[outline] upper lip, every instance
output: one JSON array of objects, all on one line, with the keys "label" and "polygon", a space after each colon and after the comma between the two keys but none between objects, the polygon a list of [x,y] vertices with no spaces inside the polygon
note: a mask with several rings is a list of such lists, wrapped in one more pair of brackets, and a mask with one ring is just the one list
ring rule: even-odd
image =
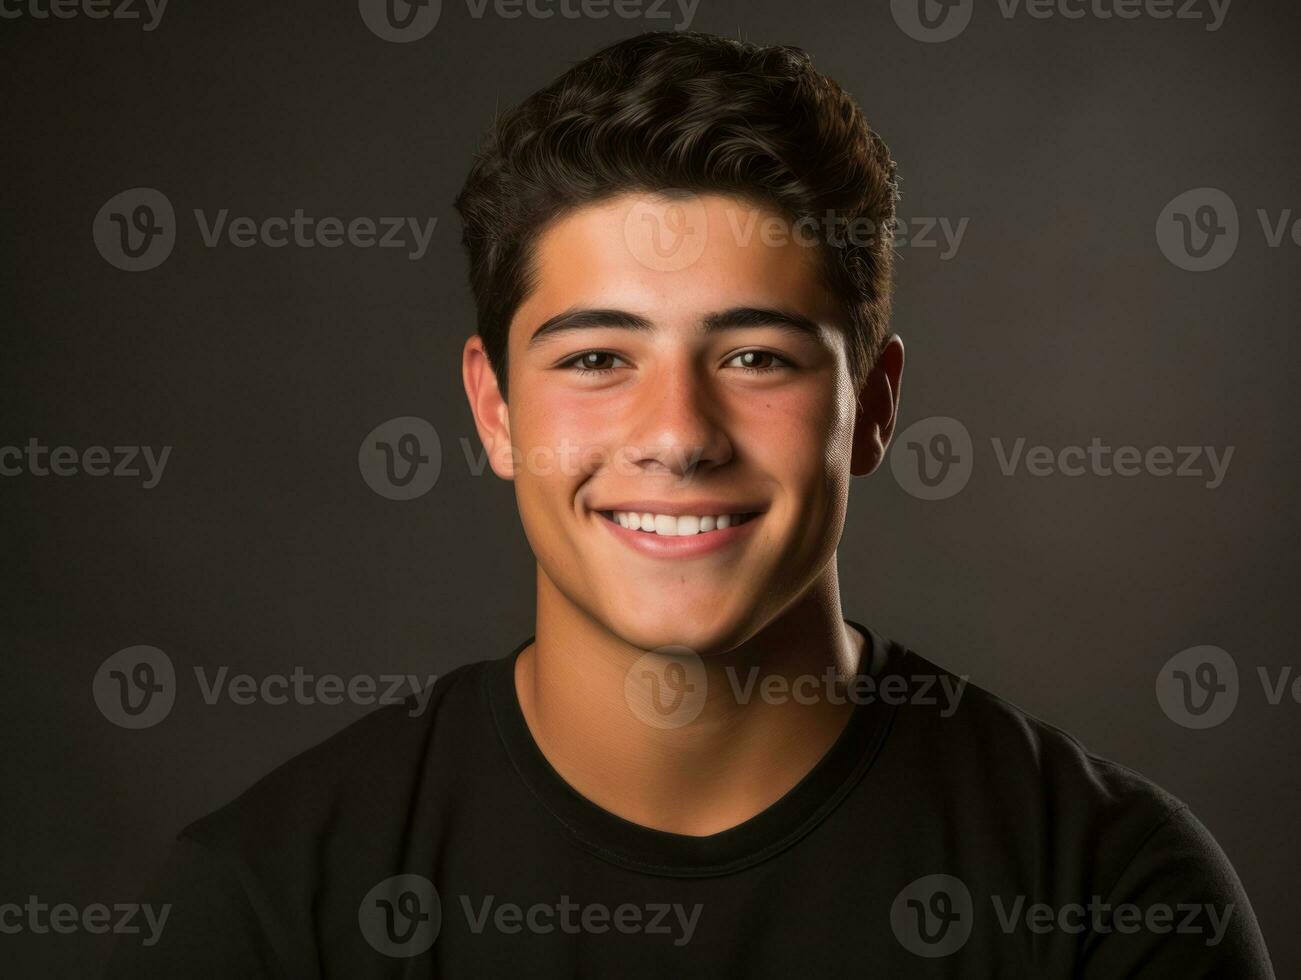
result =
[{"label": "upper lip", "polygon": [[634,500],[605,504],[590,508],[596,511],[620,511],[659,514],[676,516],[695,515],[743,514],[761,512],[765,510],[765,505],[753,502],[735,502],[716,500],[672,501]]}]

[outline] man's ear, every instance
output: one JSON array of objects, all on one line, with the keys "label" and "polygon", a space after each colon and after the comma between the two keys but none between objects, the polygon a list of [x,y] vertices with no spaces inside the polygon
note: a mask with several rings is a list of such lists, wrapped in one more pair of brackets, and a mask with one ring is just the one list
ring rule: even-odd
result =
[{"label": "man's ear", "polygon": [[851,462],[851,476],[862,476],[872,473],[883,461],[897,422],[900,399],[902,370],[904,365],[904,345],[899,335],[891,335],[886,341],[858,394]]},{"label": "man's ear", "polygon": [[477,430],[494,473],[504,479],[511,480],[515,476],[513,447],[511,442],[508,408],[480,337],[474,334],[466,342],[463,349],[462,377],[467,397]]}]

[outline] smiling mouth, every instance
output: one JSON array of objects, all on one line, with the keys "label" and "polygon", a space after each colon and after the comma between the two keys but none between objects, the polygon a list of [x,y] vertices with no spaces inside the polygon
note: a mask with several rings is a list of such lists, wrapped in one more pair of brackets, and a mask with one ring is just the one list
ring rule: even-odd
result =
[{"label": "smiling mouth", "polygon": [[672,515],[641,512],[601,510],[597,511],[603,518],[626,529],[666,537],[681,537],[707,534],[743,524],[759,516],[759,512],[749,512],[733,514],[685,515]]}]

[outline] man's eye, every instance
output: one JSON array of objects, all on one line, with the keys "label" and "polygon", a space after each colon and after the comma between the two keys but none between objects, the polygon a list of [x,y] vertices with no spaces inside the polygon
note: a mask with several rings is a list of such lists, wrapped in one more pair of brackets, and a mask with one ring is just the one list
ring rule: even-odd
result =
[{"label": "man's eye", "polygon": [[726,363],[750,372],[763,373],[791,366],[789,361],[770,351],[758,350],[748,350],[735,355],[729,359]]},{"label": "man's eye", "polygon": [[607,351],[589,351],[578,355],[564,362],[561,366],[573,369],[579,374],[592,374],[605,373],[613,370],[617,363],[622,364],[622,360],[612,353]]}]

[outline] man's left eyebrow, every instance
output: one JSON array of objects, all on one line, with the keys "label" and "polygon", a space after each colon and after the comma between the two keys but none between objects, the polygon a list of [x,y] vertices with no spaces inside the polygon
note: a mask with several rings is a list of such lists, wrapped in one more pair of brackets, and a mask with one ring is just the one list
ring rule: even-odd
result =
[{"label": "man's left eyebrow", "polygon": [[644,317],[626,311],[611,309],[571,309],[554,316],[543,322],[533,333],[528,342],[528,346],[532,346],[549,336],[564,331],[589,328],[614,328],[638,330],[653,330],[653,324]]},{"label": "man's left eyebrow", "polygon": [[822,332],[818,324],[809,318],[795,312],[781,309],[752,307],[734,308],[707,316],[702,323],[707,332],[715,332],[730,329],[752,327],[775,327],[818,337]]}]

